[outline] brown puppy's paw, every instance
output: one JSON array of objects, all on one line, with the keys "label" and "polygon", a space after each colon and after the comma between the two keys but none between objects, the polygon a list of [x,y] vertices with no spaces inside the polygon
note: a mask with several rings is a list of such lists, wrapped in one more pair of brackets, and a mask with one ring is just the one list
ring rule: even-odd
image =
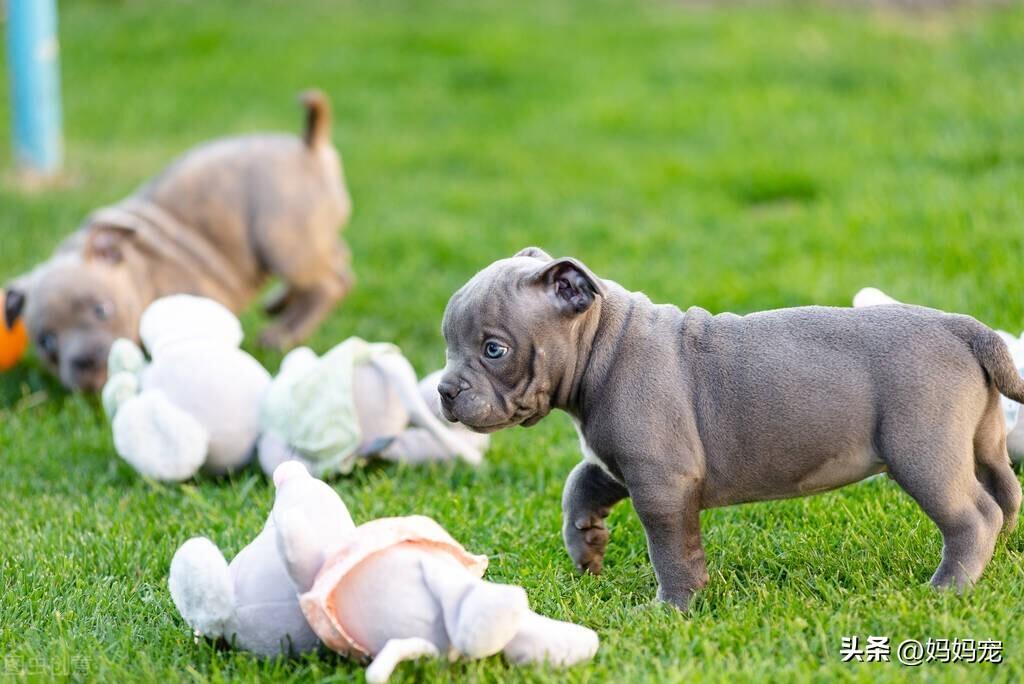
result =
[{"label": "brown puppy's paw", "polygon": [[579,517],[574,520],[566,520],[563,531],[563,536],[567,551],[579,572],[599,575],[603,568],[603,559],[609,538],[609,532],[604,521],[607,512],[602,516],[600,512]]},{"label": "brown puppy's paw", "polygon": [[282,283],[276,286],[271,290],[263,301],[262,308],[267,315],[276,316],[285,310],[293,297],[293,291],[286,285]]},{"label": "brown puppy's paw", "polygon": [[259,338],[259,343],[261,347],[282,351],[286,351],[294,347],[297,341],[289,329],[284,325],[279,323],[270,326],[263,331]]}]

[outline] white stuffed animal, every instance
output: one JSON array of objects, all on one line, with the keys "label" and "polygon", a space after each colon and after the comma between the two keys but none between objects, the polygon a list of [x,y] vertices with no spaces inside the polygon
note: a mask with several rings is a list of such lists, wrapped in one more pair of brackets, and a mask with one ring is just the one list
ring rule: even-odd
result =
[{"label": "white stuffed animal", "polygon": [[[598,647],[598,637],[592,630],[570,623],[552,620],[531,611],[523,588],[482,581],[488,558],[470,554],[435,522],[424,516],[377,519],[350,530],[338,545],[319,531],[325,521],[304,508],[291,507],[278,514],[276,504],[274,519],[279,551],[299,595],[300,606],[314,632],[330,649],[360,660],[372,659],[365,676],[370,683],[385,682],[399,662],[424,656],[484,658],[500,652],[516,664],[547,662],[557,666],[568,666],[593,657]],[[279,496],[291,497],[292,487],[302,492],[315,480],[299,462],[284,463],[273,473]]]},{"label": "white stuffed animal", "polygon": [[284,460],[299,460],[313,474],[320,477],[349,473],[359,461],[375,456],[392,461],[415,463],[459,459],[478,465],[489,443],[488,436],[442,420],[437,386],[440,371],[430,375],[418,384],[414,369],[393,344],[368,343],[353,336],[319,357],[309,348],[296,348],[284,358],[278,375],[274,378],[263,402],[259,459],[268,476]]},{"label": "white stuffed animal", "polygon": [[[1006,422],[1008,452],[1013,462],[1024,462],[1024,421],[1020,420],[1021,404],[1014,401],[1004,396],[1000,396]],[[869,287],[861,289],[854,297],[853,304],[854,308],[903,303],[894,299],[877,288]],[[1019,371],[1024,375],[1024,333],[1017,337],[1005,331],[997,330],[997,334],[1004,340]]]},{"label": "white stuffed animal", "polygon": [[125,338],[114,342],[108,365],[111,375],[103,391],[103,404],[112,424],[114,442],[117,453],[143,475],[162,481],[181,481],[193,477],[201,468],[212,474],[222,474],[243,467],[252,457],[260,432],[259,407],[270,383],[269,373],[252,357],[238,348],[244,335],[238,319],[223,306],[209,299],[179,294],[157,300],[146,309],[140,321],[140,337],[152,360],[147,364],[140,348]]},{"label": "white stuffed animal", "polygon": [[303,615],[294,586],[278,548],[278,523],[296,520],[314,522],[300,532],[311,547],[323,549],[338,547],[354,527],[346,507],[331,488],[321,481],[309,477],[293,479],[286,488],[278,485],[274,506],[261,533],[236,555],[229,565],[219,549],[208,538],[198,537],[186,541],[174,555],[170,568],[169,585],[171,596],[179,612],[196,634],[215,639],[222,638],[247,651],[266,656],[301,653],[315,648],[320,643]]},{"label": "white stuffed animal", "polygon": [[592,658],[599,645],[597,634],[584,627],[543,617],[531,611],[523,588],[482,581],[488,558],[469,553],[429,517],[380,518],[355,528],[344,504],[331,487],[311,476],[302,464],[293,460],[280,465],[273,476],[277,489],[274,507],[261,533],[228,564],[217,547],[206,538],[193,538],[181,546],[172,560],[168,585],[176,608],[197,635],[230,641],[240,648],[262,655],[296,654],[315,648],[319,640],[337,652],[360,661],[372,660],[366,672],[367,682],[385,682],[399,662],[419,657],[480,658],[502,653],[515,664],[544,663],[565,667]]}]

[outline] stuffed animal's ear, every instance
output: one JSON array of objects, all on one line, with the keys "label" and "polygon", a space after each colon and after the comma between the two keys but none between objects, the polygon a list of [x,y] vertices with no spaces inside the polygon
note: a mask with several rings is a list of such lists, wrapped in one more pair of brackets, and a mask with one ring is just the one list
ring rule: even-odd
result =
[{"label": "stuffed animal's ear", "polygon": [[324,562],[324,552],[311,521],[306,517],[301,509],[293,508],[282,512],[273,511],[272,516],[276,534],[276,545],[282,561],[297,591],[304,593],[311,589],[318,573]]},{"label": "stuffed animal's ear", "polygon": [[84,257],[88,260],[100,260],[112,264],[119,264],[124,258],[125,249],[130,241],[135,237],[136,231],[132,228],[103,223],[98,223],[90,227],[86,236],[83,251]]},{"label": "stuffed animal's ear", "polygon": [[6,326],[9,330],[13,329],[15,324],[23,312],[26,301],[26,292],[17,285],[13,285],[4,292],[4,321]]},{"label": "stuffed animal's ear", "polygon": [[552,261],[552,257],[542,249],[534,246],[530,246],[521,250],[514,255],[516,257],[530,257],[539,259],[546,262]]},{"label": "stuffed animal's ear", "polygon": [[553,260],[539,269],[534,276],[535,281],[546,290],[555,306],[568,315],[575,315],[588,310],[598,296],[606,296],[606,289],[602,281],[583,264],[575,259],[565,257]]}]

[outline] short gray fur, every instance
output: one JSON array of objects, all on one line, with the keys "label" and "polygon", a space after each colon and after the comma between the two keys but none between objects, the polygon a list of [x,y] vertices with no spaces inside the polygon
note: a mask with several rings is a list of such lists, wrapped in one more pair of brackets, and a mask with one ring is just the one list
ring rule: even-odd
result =
[{"label": "short gray fur", "polygon": [[[976,582],[992,556],[998,532],[1015,527],[1022,489],[1010,466],[998,394],[1022,401],[1024,385],[1001,338],[973,318],[905,305],[858,309],[815,307],[783,309],[742,316],[653,304],[646,296],[597,277],[577,259],[554,259],[533,247],[482,270],[451,298],[443,322],[449,361],[439,389],[446,417],[485,433],[518,424],[533,425],[555,407],[569,413],[577,423],[585,458],[570,474],[563,496],[563,537],[578,569],[600,573],[608,534],[604,520],[615,503],[629,495],[644,527],[661,599],[686,610],[693,593],[708,582],[698,514],[702,509],[827,491],[887,470],[940,528],[944,542],[942,560],[931,583],[961,589]],[[493,360],[483,353],[488,341],[508,351]]]}]

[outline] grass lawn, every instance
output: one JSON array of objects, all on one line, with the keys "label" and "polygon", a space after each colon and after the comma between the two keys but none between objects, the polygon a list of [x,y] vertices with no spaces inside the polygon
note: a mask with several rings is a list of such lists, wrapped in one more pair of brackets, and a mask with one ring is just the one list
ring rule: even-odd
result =
[{"label": "grass lawn", "polygon": [[[530,243],[583,259],[598,273],[665,302],[738,312],[811,303],[846,305],[857,288],[871,283],[909,301],[960,311],[1014,332],[1024,328],[1021,263],[1024,252],[1024,11],[973,9],[919,16],[796,5],[714,8],[669,3],[345,2],[78,2],[60,3],[68,177],[50,192],[23,193],[11,183],[9,136],[0,134],[0,283],[40,260],[91,208],[118,199],[186,147],[215,135],[263,129],[299,130],[296,91],[317,84],[335,99],[335,137],[344,155],[357,211],[346,233],[355,255],[360,285],[310,342],[320,352],[350,335],[398,342],[422,373],[444,363],[439,320],[448,296],[479,268]],[[594,627],[603,640],[595,661],[565,672],[509,666],[500,660],[403,664],[396,681],[886,681],[917,675],[940,681],[1024,680],[1024,531],[1002,540],[981,584],[968,596],[935,593],[925,585],[940,558],[937,529],[895,484],[883,478],[816,497],[709,511],[703,521],[711,582],[686,616],[652,604],[655,582],[640,526],[628,502],[615,509],[604,575],[577,578],[561,545],[559,500],[563,480],[580,455],[570,421],[560,413],[531,428],[499,433],[483,468],[370,466],[334,483],[358,521],[416,512],[432,515],[472,551],[491,556],[490,579],[523,584],[538,611]],[[231,557],[261,529],[273,491],[255,468],[228,479],[162,487],[142,480],[114,455],[107,425],[95,400],[66,394],[31,360],[0,378],[0,675],[48,680],[55,674],[96,681],[361,680],[362,669],[330,654],[267,662],[194,640],[172,605],[165,581],[173,550],[192,534],[208,534]],[[841,663],[840,640],[846,635],[891,637],[1004,639],[1003,665]],[[10,120],[7,82],[0,83],[0,122]],[[244,319],[251,340],[263,322],[254,311]],[[274,370],[280,355],[255,351]]]}]

